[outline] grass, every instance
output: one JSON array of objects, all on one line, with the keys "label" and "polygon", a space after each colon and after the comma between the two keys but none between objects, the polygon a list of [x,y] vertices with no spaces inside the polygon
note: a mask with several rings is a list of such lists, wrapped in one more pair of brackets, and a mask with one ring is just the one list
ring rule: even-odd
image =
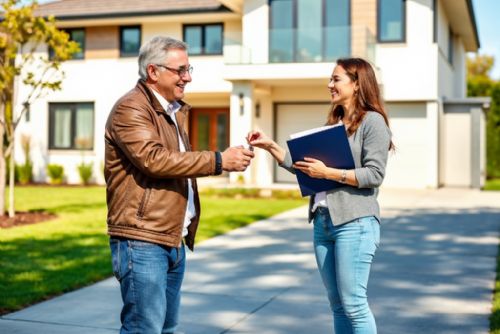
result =
[{"label": "grass", "polygon": [[497,191],[500,190],[500,179],[498,178],[494,179],[488,179],[487,178],[486,183],[484,187],[484,190],[493,190]]},{"label": "grass", "polygon": [[[112,275],[105,220],[106,216],[105,187],[64,187],[31,186],[27,187],[16,187],[16,211],[43,210],[59,215],[57,219],[37,224],[0,230],[0,314],[11,312],[31,304],[103,279]],[[204,194],[202,198],[202,217],[197,237],[198,242],[278,213],[282,211],[306,204],[306,200],[298,198],[282,199],[254,198],[221,198]]]}]

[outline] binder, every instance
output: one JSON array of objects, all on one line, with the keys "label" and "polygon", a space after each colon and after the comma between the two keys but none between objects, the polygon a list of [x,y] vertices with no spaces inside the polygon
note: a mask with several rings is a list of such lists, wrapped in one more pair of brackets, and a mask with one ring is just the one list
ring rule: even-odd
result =
[{"label": "binder", "polygon": [[[341,169],[354,169],[355,165],[344,125],[338,124],[308,130],[291,135],[291,139],[287,141],[288,148],[293,162],[304,160],[304,157],[314,158],[322,161],[326,166]],[[314,178],[310,177],[306,174],[296,169],[295,171],[300,190],[303,197],[312,195],[318,192],[326,191],[346,185],[332,180]]]}]

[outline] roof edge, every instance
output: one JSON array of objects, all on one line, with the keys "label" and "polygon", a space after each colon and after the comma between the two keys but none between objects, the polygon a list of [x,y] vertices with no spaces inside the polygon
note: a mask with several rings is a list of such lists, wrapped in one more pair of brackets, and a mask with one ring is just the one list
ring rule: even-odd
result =
[{"label": "roof edge", "polygon": [[[208,9],[190,9],[186,10],[182,9],[178,10],[145,11],[131,12],[118,12],[112,13],[73,15],[65,15],[55,16],[55,19],[59,21],[81,20],[84,19],[97,19],[118,18],[146,16],[159,16],[168,15],[189,14],[212,13],[232,13],[232,11],[222,4],[220,7],[214,10]],[[44,15],[44,17],[48,17],[48,15]]]}]

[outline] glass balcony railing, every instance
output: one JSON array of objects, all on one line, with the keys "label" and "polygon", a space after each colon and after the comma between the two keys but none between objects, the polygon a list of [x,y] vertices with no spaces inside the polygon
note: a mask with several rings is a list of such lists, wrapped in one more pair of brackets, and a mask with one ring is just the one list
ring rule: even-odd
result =
[{"label": "glass balcony railing", "polygon": [[277,63],[301,63],[334,62],[337,58],[356,56],[365,58],[371,62],[375,62],[375,36],[366,27],[339,26],[317,29],[277,29],[269,30],[268,39],[268,47],[260,47],[254,50],[243,45],[238,39],[236,33],[231,36],[225,36],[224,51],[224,60],[226,64],[254,64]]}]

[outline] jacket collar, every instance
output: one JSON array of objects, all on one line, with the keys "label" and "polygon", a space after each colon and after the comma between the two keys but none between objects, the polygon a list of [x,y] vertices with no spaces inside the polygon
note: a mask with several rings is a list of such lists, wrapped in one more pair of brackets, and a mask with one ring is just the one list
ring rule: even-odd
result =
[{"label": "jacket collar", "polygon": [[[154,94],[149,87],[148,87],[143,79],[139,79],[137,84],[136,86],[147,98],[150,102],[154,110],[158,113],[165,113],[166,115],[166,112],[158,100],[154,95]],[[186,118],[191,107],[190,105],[181,100],[180,100],[176,102],[181,105],[181,107],[178,112],[182,113]]]}]

